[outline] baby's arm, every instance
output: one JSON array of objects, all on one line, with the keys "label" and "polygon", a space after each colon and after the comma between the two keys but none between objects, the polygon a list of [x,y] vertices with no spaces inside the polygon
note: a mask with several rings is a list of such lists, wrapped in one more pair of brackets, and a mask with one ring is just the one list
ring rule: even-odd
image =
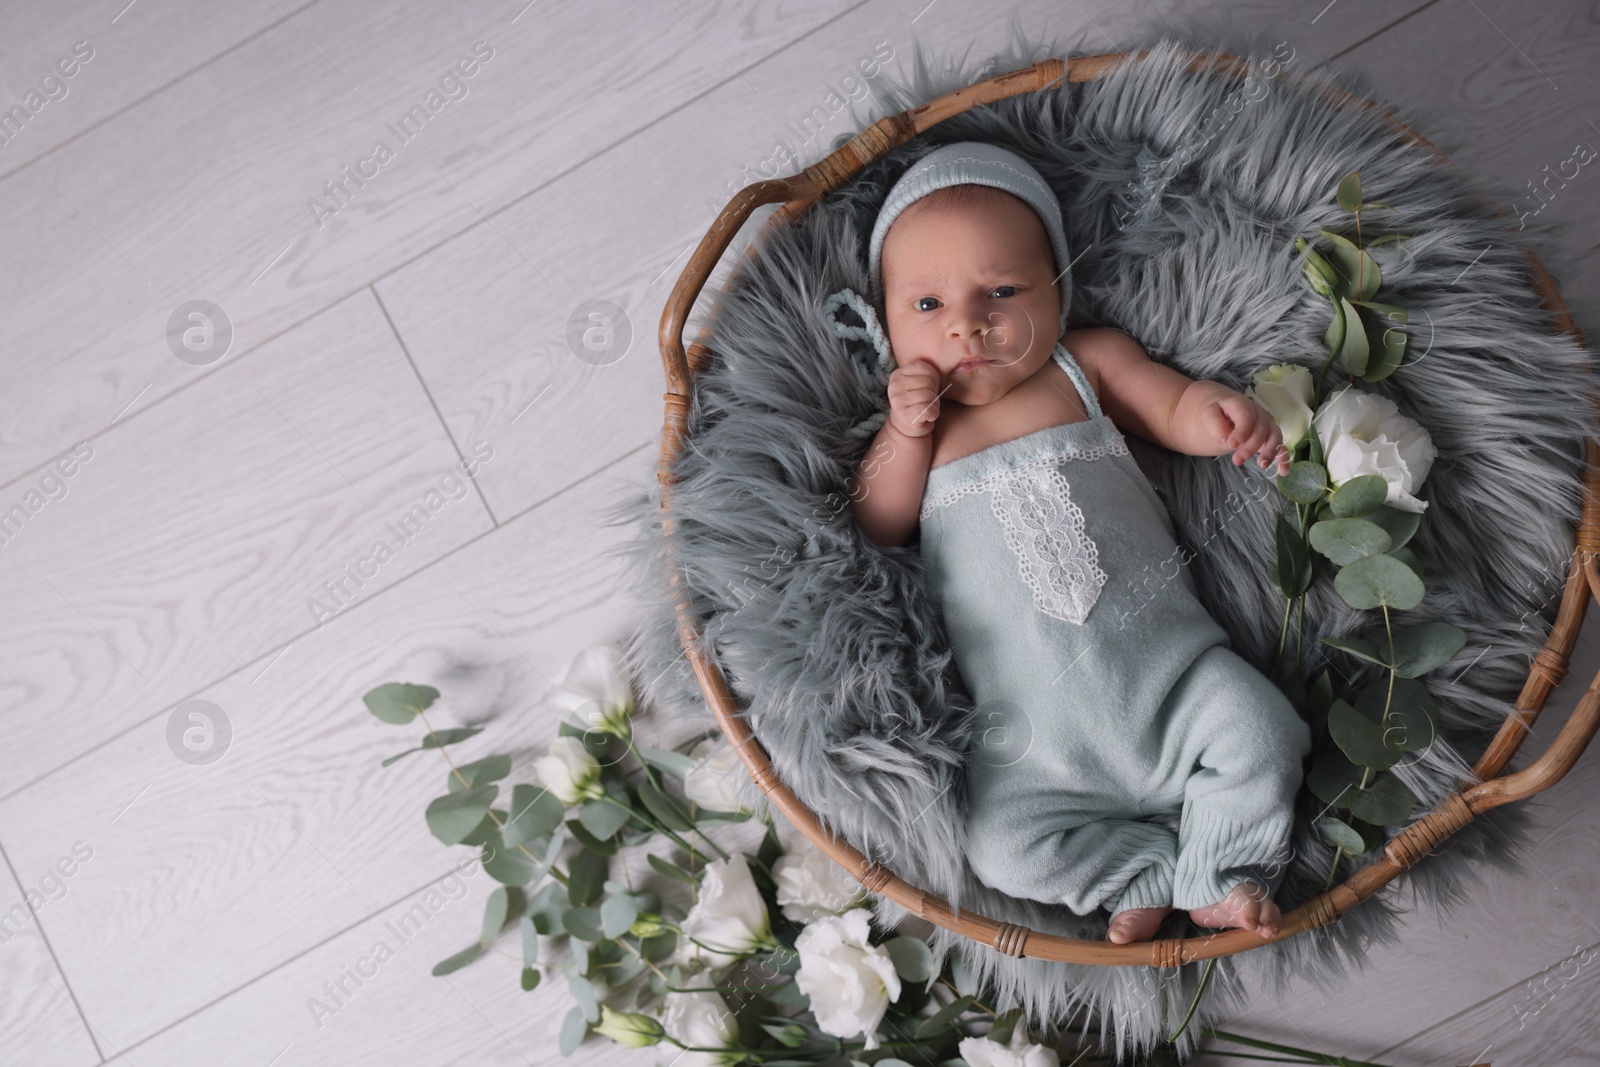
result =
[{"label": "baby's arm", "polygon": [[1220,382],[1207,379],[1196,380],[1152,360],[1138,342],[1120,331],[1106,330],[1092,349],[1100,380],[1101,403],[1113,422],[1171,450],[1194,456],[1216,456],[1232,452],[1236,467],[1255,453],[1258,466],[1265,468],[1276,459],[1278,476],[1288,473],[1289,454],[1282,446],[1282,434],[1270,412],[1256,401]]},{"label": "baby's arm", "polygon": [[934,364],[919,360],[897,368],[887,382],[891,411],[860,464],[849,488],[855,518],[865,533],[878,545],[905,545],[916,525],[932,456],[932,430],[939,416],[938,391],[940,376]]}]

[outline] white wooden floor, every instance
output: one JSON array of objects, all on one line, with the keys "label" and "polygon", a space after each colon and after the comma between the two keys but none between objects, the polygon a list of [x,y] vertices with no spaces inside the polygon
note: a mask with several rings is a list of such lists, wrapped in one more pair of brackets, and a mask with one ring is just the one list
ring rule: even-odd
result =
[{"label": "white wooden floor", "polygon": [[[412,735],[374,721],[359,696],[384,680],[427,682],[444,690],[443,722],[489,722],[465,755],[545,742],[553,725],[527,711],[580,648],[624,636],[634,620],[597,511],[653,471],[665,385],[653,340],[666,292],[730,187],[878,45],[998,46],[1007,9],[974,0],[804,0],[760,7],[707,0],[426,4],[420,0],[7,2],[0,6],[0,108],[54,96],[0,146],[0,511],[45,503],[0,546],[0,913],[34,891],[46,902],[0,945],[0,1065],[539,1064],[558,1062],[554,1036],[569,999],[559,982],[522,994],[513,950],[436,980],[430,966],[475,938],[488,879],[481,875],[331,1018],[316,1026],[306,1006],[458,859],[427,833],[420,814],[442,778],[428,759],[377,766]],[[1340,990],[1269,989],[1234,1029],[1392,1064],[1593,1064],[1600,1041],[1598,969],[1562,961],[1600,942],[1600,759],[1593,753],[1542,799],[1536,874],[1513,880],[1489,871],[1471,906],[1443,928],[1420,913],[1403,945],[1374,949],[1370,972]],[[1584,144],[1600,145],[1600,29],[1593,4],[1504,0],[1203,3],[1292,43],[1300,58],[1364,69],[1457,162],[1513,198]],[[1591,341],[1600,341],[1600,178],[1587,168],[1545,210],[1564,222],[1566,243],[1547,256]],[[1085,29],[1098,50],[1180,10],[1169,0],[1023,0],[1013,6],[1028,29],[1052,37]],[[320,223],[308,203],[327,194],[459,60],[474,72],[421,130]],[[464,459],[484,455],[474,486],[446,503],[359,588],[344,575]],[[606,367],[576,360],[565,343],[568,315],[597,298],[627,309],[634,342]],[[205,766],[179,761],[168,743],[168,720],[190,699],[216,704],[232,729],[224,758]],[[221,307],[232,341],[181,361],[167,340],[174,309],[200,299]],[[1529,747],[1553,737],[1600,658],[1594,625]],[[592,1041],[582,1061],[642,1065],[649,1057]]]}]

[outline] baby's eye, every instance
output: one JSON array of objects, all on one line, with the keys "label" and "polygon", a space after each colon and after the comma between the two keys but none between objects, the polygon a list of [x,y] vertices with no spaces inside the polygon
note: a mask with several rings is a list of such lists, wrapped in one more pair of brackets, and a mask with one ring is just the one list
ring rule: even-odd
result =
[{"label": "baby's eye", "polygon": [[997,287],[993,290],[993,294],[1002,298],[1013,296],[1016,292],[1016,286],[1008,285]]},{"label": "baby's eye", "polygon": [[[920,311],[929,311],[934,310],[941,305],[937,298],[929,297],[922,297],[915,300],[915,307]],[[932,306],[926,306],[931,303]]]}]

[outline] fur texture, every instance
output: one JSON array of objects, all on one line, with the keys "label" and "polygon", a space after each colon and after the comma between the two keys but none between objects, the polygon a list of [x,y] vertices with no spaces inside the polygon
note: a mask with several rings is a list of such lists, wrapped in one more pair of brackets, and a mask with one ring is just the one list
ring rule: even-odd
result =
[{"label": "fur texture", "polygon": [[[1360,81],[1293,62],[1233,115],[1228,100],[1240,85],[1222,73],[1185,73],[1179,51],[1216,51],[1219,42],[1190,33],[1147,42],[1153,54],[1102,79],[1019,97],[957,116],[871,166],[787,228],[763,237],[721,290],[710,292],[713,362],[695,381],[688,441],[674,468],[672,548],[712,660],[721,667],[783,779],[833,831],[919,887],[988,916],[1070,936],[1103,939],[1109,917],[1005,897],[973,880],[962,861],[961,769],[974,718],[924,584],[917,547],[880,549],[857,530],[843,492],[868,440],[849,431],[887,404],[882,388],[829,332],[819,313],[825,296],[846,285],[866,294],[866,243],[878,203],[907,164],[935,145],[972,138],[1005,145],[1031,161],[1059,193],[1075,263],[1074,325],[1111,324],[1141,340],[1157,361],[1243,389],[1257,370],[1280,361],[1320,367],[1327,305],[1305,285],[1293,240],[1320,227],[1350,232],[1332,193],[1342,175],[1359,169],[1367,199],[1395,206],[1364,217],[1363,239],[1390,231],[1415,236],[1387,249],[1382,299],[1411,311],[1412,339],[1402,370],[1372,387],[1429,429],[1441,454],[1420,494],[1430,503],[1413,547],[1426,565],[1427,598],[1401,621],[1451,620],[1470,635],[1457,659],[1424,678],[1441,707],[1442,737],[1399,774],[1420,798],[1418,816],[1458,785],[1508,713],[1554,618],[1581,502],[1581,441],[1594,430],[1591,353],[1556,330],[1531,290],[1523,243],[1548,231],[1515,232],[1462,174],[1395,136],[1377,113],[1337,106],[1314,89],[1316,81],[1371,97]],[[1405,894],[1439,912],[1465,899],[1482,862],[1516,872],[1531,818],[1520,804],[1481,816],[1382,892],[1327,927],[1220,960],[1178,1050],[1187,1058],[1199,1031],[1295,973],[1326,989],[1363,961],[1365,944],[1398,938]],[[1179,456],[1125,434],[1196,557],[1190,564],[1203,600],[1250,662],[1266,667],[1284,604],[1267,577],[1276,495],[1258,502],[1237,491],[1252,474],[1221,458]],[[935,953],[958,950],[1000,1003],[1023,1005],[1034,1025],[1077,1026],[1120,1056],[1149,1050],[1183,1018],[1202,964],[1163,974],[1146,967],[1080,966],[1014,959],[940,929]],[[645,702],[677,714],[709,714],[679,644],[654,481],[614,507],[611,520],[638,528],[625,551],[644,616],[627,654]],[[866,122],[1038,59],[1099,50],[1019,41],[1006,54],[940,66],[920,50]],[[1319,639],[1360,630],[1373,616],[1347,608],[1324,580],[1306,600],[1303,671],[1309,679],[1331,664],[1337,692],[1348,692],[1374,675]],[[1277,899],[1286,910],[1303,901],[1301,878],[1323,885],[1334,853],[1309,826],[1324,806],[1303,789],[1296,809],[1295,857]],[[1174,153],[1191,157],[1162,184],[1146,181]],[[1271,46],[1237,39],[1223,47],[1261,61]],[[877,918],[892,925],[907,913],[876,897]],[[1174,912],[1157,936],[1184,936],[1187,916]],[[1197,133],[1218,108],[1227,119]]]}]

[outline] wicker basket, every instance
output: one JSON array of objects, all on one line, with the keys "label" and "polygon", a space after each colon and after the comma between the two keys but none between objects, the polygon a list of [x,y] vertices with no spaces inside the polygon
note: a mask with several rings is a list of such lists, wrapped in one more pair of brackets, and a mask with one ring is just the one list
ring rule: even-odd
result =
[{"label": "wicker basket", "polygon": [[[1514,709],[1473,768],[1482,783],[1447,795],[1433,810],[1397,834],[1366,867],[1283,916],[1278,939],[1333,922],[1412,865],[1481,812],[1547,790],[1568,772],[1600,727],[1600,676],[1592,683],[1558,736],[1536,762],[1514,774],[1499,774],[1518,749],[1550,693],[1564,676],[1591,596],[1600,599],[1600,443],[1585,440],[1585,498],[1557,622],[1534,662]],[[695,373],[706,366],[711,351],[699,341],[684,348],[682,333],[690,309],[720,258],[753,211],[764,203],[782,203],[766,225],[782,225],[880,157],[944,120],[976,106],[1069,82],[1084,82],[1104,76],[1128,55],[1116,53],[1050,60],[977,83],[873,124],[821,161],[798,174],[754,183],[732,197],[700,242],[667,299],[658,337],[668,386],[658,479],[664,513],[672,491],[671,465],[688,435],[687,420]],[[803,834],[873,893],[884,895],[920,917],[1010,955],[1085,964],[1170,966],[1242,952],[1268,942],[1258,934],[1241,928],[1204,936],[1119,944],[1051,935],[963,910],[958,916],[947,902],[913,886],[825,831],[819,820],[777,776],[767,753],[752,733],[718,668],[706,659],[687,600],[677,602],[679,638],[716,720],[762,792]],[[1582,340],[1556,288],[1535,255],[1527,253],[1537,293],[1562,330]],[[1190,53],[1190,70],[1209,67],[1242,77],[1247,62],[1222,52],[1216,56]],[[1432,151],[1442,164],[1450,161],[1425,139],[1384,109],[1385,120],[1403,137]],[[1323,86],[1343,107],[1378,108],[1378,104]],[[667,517],[664,531],[671,561],[672,523]],[[670,574],[675,591],[681,583],[675,564]]]}]

